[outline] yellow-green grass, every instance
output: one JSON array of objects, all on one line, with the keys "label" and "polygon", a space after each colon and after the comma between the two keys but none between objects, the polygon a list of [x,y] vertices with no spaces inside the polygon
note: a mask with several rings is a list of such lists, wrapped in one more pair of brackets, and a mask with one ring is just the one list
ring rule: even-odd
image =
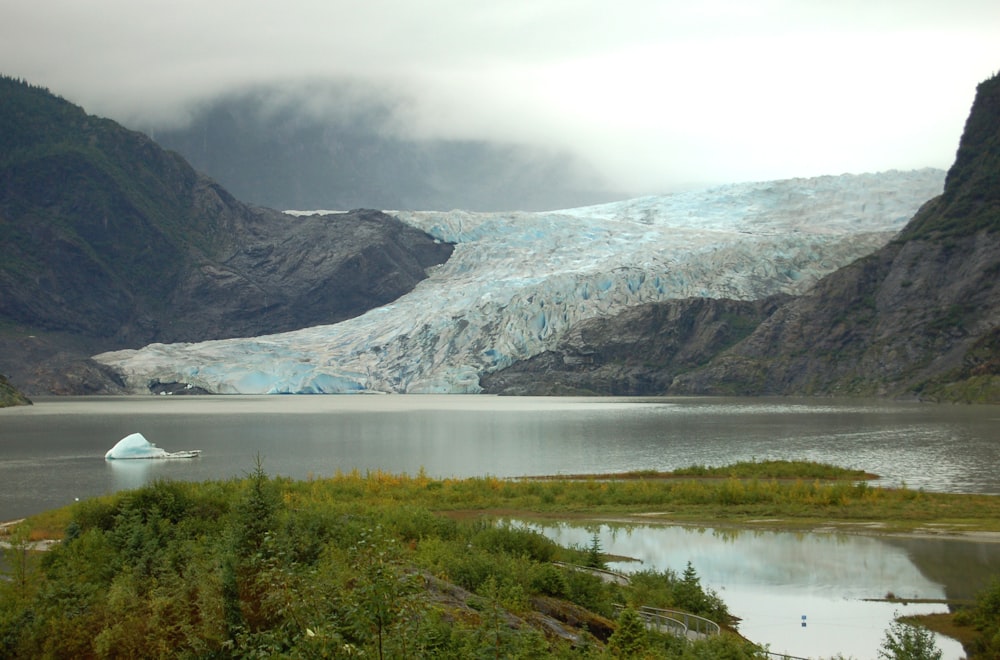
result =
[{"label": "yellow-green grass", "polygon": [[[551,478],[545,479],[508,479],[489,476],[457,479],[430,478],[422,471],[417,475],[356,471],[305,480],[278,479],[283,497],[288,506],[342,505],[352,502],[367,506],[416,506],[439,512],[483,513],[593,519],[611,517],[689,523],[801,528],[831,527],[876,532],[929,532],[938,533],[1000,532],[1000,498],[988,495],[936,493],[913,489],[873,487],[866,481],[793,477],[784,470],[779,478],[691,475],[673,474],[672,478],[606,475],[600,479]],[[32,537],[58,537],[74,515],[74,506],[31,517]],[[221,501],[240,481],[183,484],[183,488],[214,489]],[[739,474],[744,468],[732,465],[733,474]],[[126,494],[103,497],[109,502]]]}]

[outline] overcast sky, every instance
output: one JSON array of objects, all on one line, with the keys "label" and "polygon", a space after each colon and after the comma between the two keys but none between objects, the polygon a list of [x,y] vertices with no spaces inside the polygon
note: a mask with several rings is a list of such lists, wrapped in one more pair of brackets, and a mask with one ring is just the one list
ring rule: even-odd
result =
[{"label": "overcast sky", "polygon": [[[0,72],[43,86],[93,112],[130,124],[184,120],[193,103],[250,85],[331,79],[351,82],[358,94],[389,95],[400,100],[393,129],[408,136],[494,139],[572,149],[604,172],[620,190],[661,193],[691,185],[950,165],[978,83],[1000,70],[1000,0],[492,0],[36,0],[0,0]],[[326,112],[326,97],[316,99],[313,111]]]}]

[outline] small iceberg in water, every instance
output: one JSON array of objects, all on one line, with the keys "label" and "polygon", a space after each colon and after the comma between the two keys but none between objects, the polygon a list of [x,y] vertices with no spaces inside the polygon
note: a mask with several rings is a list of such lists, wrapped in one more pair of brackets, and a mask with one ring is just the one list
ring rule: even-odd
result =
[{"label": "small iceberg in water", "polygon": [[106,460],[129,459],[160,459],[183,458],[194,458],[200,455],[201,450],[188,450],[176,452],[168,452],[151,443],[140,433],[132,433],[122,439],[105,454]]}]

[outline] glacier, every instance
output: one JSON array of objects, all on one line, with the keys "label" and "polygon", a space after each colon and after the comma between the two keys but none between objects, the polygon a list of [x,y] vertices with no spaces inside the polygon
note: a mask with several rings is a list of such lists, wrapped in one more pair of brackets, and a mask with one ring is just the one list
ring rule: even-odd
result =
[{"label": "glacier", "polygon": [[455,248],[449,261],[432,269],[413,291],[393,302],[343,322],[266,336],[147,346],[95,355],[94,359],[117,370],[131,392],[146,392],[156,383],[178,383],[222,394],[332,393],[479,393],[479,377],[551,348],[571,325],[586,318],[617,313],[630,306],[685,297],[755,299],[779,292],[801,294],[823,276],[883,246],[913,215],[921,204],[942,192],[945,173],[936,168],[733,184],[707,189],[550,212],[508,212],[500,213],[387,211]]}]

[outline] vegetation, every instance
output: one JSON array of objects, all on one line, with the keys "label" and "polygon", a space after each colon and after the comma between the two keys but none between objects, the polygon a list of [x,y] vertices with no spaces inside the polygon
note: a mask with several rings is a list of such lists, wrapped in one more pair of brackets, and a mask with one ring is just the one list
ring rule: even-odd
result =
[{"label": "vegetation", "polygon": [[933,633],[925,628],[897,621],[893,623],[886,633],[877,657],[889,660],[941,660],[942,653],[935,644]]},{"label": "vegetation", "polygon": [[949,171],[943,195],[927,204],[895,240],[947,240],[979,233],[983,231],[993,234],[1000,229],[1000,161],[1000,134],[997,129],[1000,112],[1000,74],[978,84],[973,110],[966,123],[955,162]]},{"label": "vegetation", "polygon": [[[1000,521],[997,498],[932,494],[906,489],[872,488],[863,482],[729,476],[760,473],[756,463],[723,469],[717,478],[704,478],[704,468],[683,470],[691,477],[613,480],[503,480],[490,477],[455,480],[381,473],[341,474],[329,479],[301,481],[267,477],[259,461],[244,479],[201,483],[157,482],[137,490],[91,499],[32,518],[8,531],[5,580],[0,580],[0,657],[252,657],[256,656],[375,657],[611,657],[762,658],[761,650],[730,632],[694,643],[635,625],[642,606],[684,610],[726,625],[732,620],[721,598],[701,586],[694,564],[679,570],[637,571],[625,585],[606,582],[583,567],[605,565],[596,535],[587,547],[562,548],[531,529],[502,521],[516,511],[565,517],[613,512],[668,511],[671,518],[738,520],[769,514],[789,520],[879,520],[887,513],[901,526],[952,520],[984,529]],[[963,621],[976,629],[983,649],[995,649],[1000,582]],[[34,542],[53,535],[63,539],[51,551],[35,552]],[[908,644],[910,627],[889,630],[891,643]],[[803,471],[839,475],[839,468],[803,465]]]},{"label": "vegetation", "polygon": [[960,610],[953,616],[953,623],[960,630],[964,628],[968,632],[963,639],[963,645],[970,658],[993,658],[1000,657],[1000,578],[994,577],[990,584],[979,593],[973,607]]},{"label": "vegetation", "polygon": [[[17,526],[8,537],[9,580],[0,581],[0,657],[351,657],[635,657],[715,657],[717,649],[734,658],[760,657],[758,648],[730,633],[718,639],[693,642],[648,630],[621,614],[647,604],[682,609],[727,624],[731,620],[721,600],[703,589],[691,564],[679,575],[672,571],[640,573],[634,586],[608,583],[585,570],[561,567],[554,560],[581,565],[600,548],[561,548],[537,532],[487,517],[450,518],[398,498],[419,488],[447,502],[460,484],[376,474],[307,482],[268,478],[259,464],[242,480],[203,483],[157,482],[137,490],[88,500]],[[65,522],[62,541],[46,553],[32,551],[39,525],[50,525]],[[464,487],[493,490],[494,480],[473,480]]]},{"label": "vegetation", "polygon": [[0,408],[18,405],[30,405],[31,401],[15,388],[9,382],[4,375],[0,374]]},{"label": "vegetation", "polygon": [[696,466],[675,470],[672,474],[676,476],[727,477],[745,479],[753,478],[764,479],[775,479],[866,480],[877,479],[877,476],[862,470],[850,469],[828,464],[805,461],[779,460],[740,462],[731,465],[714,467]]},{"label": "vegetation", "polygon": [[855,470],[816,462],[787,460],[772,460],[760,461],[752,460],[722,466],[710,467],[702,465],[694,465],[669,472],[662,472],[651,470],[640,470],[617,474],[586,474],[536,477],[532,479],[553,480],[602,480],[659,479],[683,477],[707,478],[770,479],[870,480],[879,478],[875,475],[861,470]]}]

